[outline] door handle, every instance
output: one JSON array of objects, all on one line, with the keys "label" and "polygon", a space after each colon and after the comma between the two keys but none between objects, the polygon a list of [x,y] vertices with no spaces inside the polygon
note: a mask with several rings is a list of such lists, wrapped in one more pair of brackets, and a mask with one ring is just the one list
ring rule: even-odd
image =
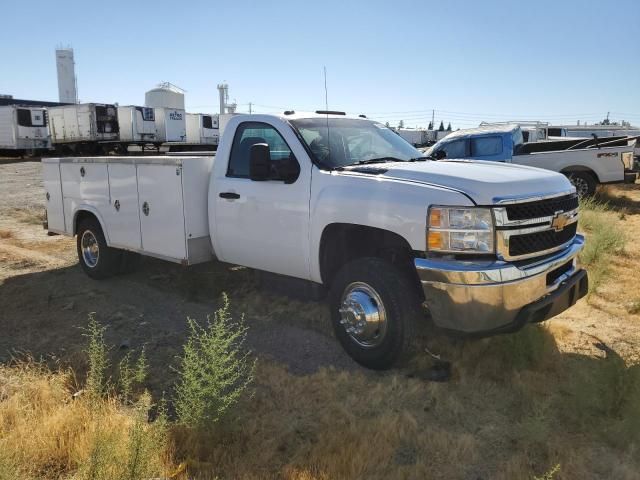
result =
[{"label": "door handle", "polygon": [[239,199],[240,197],[240,195],[234,192],[223,192],[219,194],[220,199],[221,198],[230,199]]}]

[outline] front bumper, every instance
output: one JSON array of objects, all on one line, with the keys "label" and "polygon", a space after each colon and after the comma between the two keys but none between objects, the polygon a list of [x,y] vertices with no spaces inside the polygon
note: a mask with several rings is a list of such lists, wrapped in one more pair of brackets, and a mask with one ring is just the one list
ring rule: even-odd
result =
[{"label": "front bumper", "polygon": [[423,288],[425,304],[437,326],[445,329],[467,334],[488,335],[518,330],[526,323],[543,321],[564,311],[587,293],[588,281],[586,271],[579,268],[576,257],[584,246],[584,237],[578,234],[571,245],[560,252],[532,261],[514,263],[497,260],[475,260],[471,261],[415,258],[414,263]]}]

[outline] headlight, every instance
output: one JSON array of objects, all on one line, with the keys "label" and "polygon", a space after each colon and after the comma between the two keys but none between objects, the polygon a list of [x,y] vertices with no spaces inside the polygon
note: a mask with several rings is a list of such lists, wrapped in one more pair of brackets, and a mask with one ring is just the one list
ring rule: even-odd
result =
[{"label": "headlight", "polygon": [[492,253],[494,249],[494,232],[492,210],[485,208],[434,207],[433,207],[429,209],[427,228],[427,251],[450,253]]}]

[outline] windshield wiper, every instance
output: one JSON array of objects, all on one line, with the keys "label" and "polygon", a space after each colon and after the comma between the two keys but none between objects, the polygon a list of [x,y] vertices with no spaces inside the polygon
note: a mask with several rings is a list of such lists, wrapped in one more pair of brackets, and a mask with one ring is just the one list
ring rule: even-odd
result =
[{"label": "windshield wiper", "polygon": [[397,162],[402,162],[407,161],[399,158],[389,156],[385,157],[382,157],[364,160],[360,160],[355,162],[349,165],[362,165],[382,163]]},{"label": "windshield wiper", "polygon": [[421,161],[425,161],[433,159],[433,157],[429,156],[420,156],[422,157],[417,157],[409,159],[408,161],[411,162]]}]

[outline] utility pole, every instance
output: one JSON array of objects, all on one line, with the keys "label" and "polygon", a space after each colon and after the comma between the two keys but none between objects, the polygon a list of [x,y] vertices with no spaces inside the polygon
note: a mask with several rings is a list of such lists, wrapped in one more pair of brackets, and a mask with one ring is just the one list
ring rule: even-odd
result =
[{"label": "utility pole", "polygon": [[252,112],[252,104],[253,103],[249,102],[249,114],[253,113]]},{"label": "utility pole", "polygon": [[432,109],[432,119],[431,124],[434,130],[435,130],[435,111],[436,110]]}]

